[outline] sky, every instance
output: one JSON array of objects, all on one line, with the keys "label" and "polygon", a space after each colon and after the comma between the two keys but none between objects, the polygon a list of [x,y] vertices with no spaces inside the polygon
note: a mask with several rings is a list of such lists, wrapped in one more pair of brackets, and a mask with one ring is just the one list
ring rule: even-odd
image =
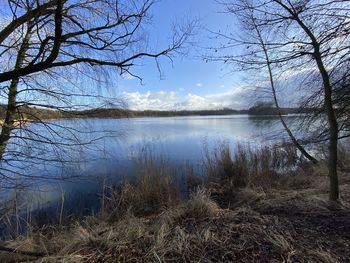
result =
[{"label": "sky", "polygon": [[[222,43],[223,39],[216,39],[212,32],[223,32],[227,34],[242,35],[233,14],[224,13],[224,7],[215,0],[156,0],[151,9],[151,21],[142,26],[148,40],[146,51],[150,49],[155,53],[168,48],[173,32],[173,25],[180,25],[189,21],[198,21],[198,25],[195,30],[195,34],[185,46],[188,52],[173,55],[171,60],[167,58],[159,58],[160,72],[154,59],[145,59],[137,60],[137,64],[129,69],[131,73],[140,77],[142,81],[130,74],[117,75],[115,68],[106,86],[102,84],[103,76],[95,76],[96,82],[80,73],[79,69],[70,74],[63,68],[55,74],[65,74],[61,81],[47,83],[45,76],[34,78],[49,89],[60,88],[64,87],[64,93],[71,89],[74,96],[53,102],[46,102],[47,98],[41,93],[27,96],[27,93],[22,93],[23,101],[31,100],[40,105],[55,103],[61,107],[73,105],[80,109],[104,106],[119,105],[121,100],[124,107],[135,110],[210,110],[227,108],[238,109],[246,109],[254,104],[258,95],[251,92],[253,86],[268,87],[269,85],[263,77],[259,79],[259,75],[266,76],[264,71],[254,72],[254,77],[250,73],[234,72],[232,65],[225,65],[221,62],[208,62],[205,58],[209,48],[214,48],[226,43]],[[283,89],[278,90],[280,104],[285,107],[295,106],[295,102],[300,96],[288,87],[298,86],[294,82],[297,77],[290,77],[297,72],[292,71],[289,75],[290,83],[279,83]],[[0,27],[5,26],[12,17],[6,8],[0,11]],[[7,103],[7,94],[3,97],[0,91],[0,103]],[[236,47],[233,55],[237,55],[243,52]],[[8,61],[4,58],[2,62],[7,67]],[[5,5],[5,0],[0,0],[0,6]],[[308,71],[300,74],[310,75]],[[92,70],[99,75],[101,72]],[[265,92],[265,96],[271,96]],[[225,54],[226,50],[221,53]],[[11,58],[15,57],[10,54]],[[102,101],[98,100],[102,97]]]},{"label": "sky", "polygon": [[[135,110],[197,110],[231,108],[242,109],[250,106],[247,91],[239,73],[232,73],[230,68],[220,63],[206,62],[204,56],[207,52],[207,48],[217,46],[221,43],[213,39],[213,34],[208,31],[216,32],[225,30],[231,32],[235,30],[234,18],[222,12],[224,8],[214,0],[157,0],[151,9],[151,22],[146,24],[144,28],[149,40],[148,46],[157,53],[161,50],[166,49],[171,41],[173,25],[179,25],[188,21],[198,21],[198,25],[195,30],[195,34],[186,45],[188,53],[174,54],[171,60],[164,58],[160,59],[161,74],[153,58],[138,61],[138,65],[131,68],[131,72],[142,78],[142,82],[128,73],[121,76],[113,76],[111,81],[112,86],[105,90],[91,83],[91,91],[95,91],[106,98],[121,100],[127,108]],[[101,105],[98,101],[91,102],[80,97],[76,99],[78,105],[89,105],[93,107]],[[6,14],[6,10],[0,12],[0,25],[4,26],[12,16]],[[84,76],[76,76],[82,79],[75,81],[82,84]],[[0,98],[1,103],[6,103],[6,99]],[[4,0],[0,0],[0,5],[6,4]],[[87,89],[84,83],[82,89]]]},{"label": "sky", "polygon": [[232,73],[230,69],[220,63],[206,62],[203,58],[207,47],[218,45],[213,39],[209,30],[216,32],[227,28],[231,29],[235,26],[232,16],[222,13],[223,9],[215,0],[161,0],[154,5],[152,11],[152,23],[149,27],[150,45],[156,49],[162,48],[171,34],[172,23],[180,23],[185,20],[198,20],[200,25],[193,38],[190,50],[187,54],[175,56],[172,61],[165,59],[161,59],[161,77],[153,60],[143,61],[141,66],[134,67],[132,72],[143,78],[143,83],[126,73],[116,81],[116,87],[119,93],[130,109],[139,110],[151,109],[156,110],[191,110],[232,108],[241,109],[248,106],[244,84],[239,73]]}]

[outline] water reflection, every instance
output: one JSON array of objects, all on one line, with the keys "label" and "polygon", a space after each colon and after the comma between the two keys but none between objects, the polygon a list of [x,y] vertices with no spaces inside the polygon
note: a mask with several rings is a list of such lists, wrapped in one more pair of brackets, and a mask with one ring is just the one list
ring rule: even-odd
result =
[{"label": "water reflection", "polygon": [[[18,171],[33,178],[37,176],[45,176],[45,180],[34,181],[35,190],[41,190],[39,195],[37,191],[29,192],[35,203],[42,205],[46,201],[59,199],[62,191],[66,194],[95,193],[100,184],[106,179],[116,182],[131,173],[135,159],[142,148],[148,145],[155,155],[164,154],[175,167],[188,162],[196,169],[201,167],[203,154],[203,145],[207,145],[209,152],[221,141],[226,141],[234,152],[237,143],[262,144],[270,144],[274,139],[285,137],[281,124],[277,118],[265,117],[250,117],[246,115],[236,115],[234,116],[205,116],[150,118],[120,119],[105,119],[63,120],[51,121],[56,132],[50,132],[43,126],[39,124],[28,125],[27,132],[34,132],[49,137],[54,141],[59,141],[61,145],[55,145],[36,142],[29,149],[30,154],[44,160],[52,160],[57,157],[61,158],[59,162],[38,161],[25,165],[25,159],[1,165],[5,166],[18,167]],[[74,129],[74,138],[82,144],[65,146],[65,140],[70,141],[72,134]],[[16,143],[18,151],[28,151],[28,143]],[[70,177],[70,180],[66,180],[59,183],[48,178]],[[63,128],[68,126],[71,130],[67,130]],[[296,117],[285,117],[291,120]]]}]

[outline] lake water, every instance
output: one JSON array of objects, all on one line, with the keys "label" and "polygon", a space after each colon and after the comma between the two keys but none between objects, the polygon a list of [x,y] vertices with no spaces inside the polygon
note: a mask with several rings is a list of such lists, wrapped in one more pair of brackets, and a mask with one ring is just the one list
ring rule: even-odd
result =
[{"label": "lake water", "polygon": [[[30,196],[38,206],[43,206],[47,203],[60,199],[62,195],[90,193],[95,199],[97,190],[106,178],[111,182],[116,183],[130,174],[137,158],[142,151],[146,149],[156,156],[164,155],[174,167],[189,163],[199,171],[203,163],[203,152],[206,148],[210,151],[222,142],[226,142],[234,152],[237,143],[256,145],[269,144],[286,137],[278,118],[260,116],[256,117],[245,115],[234,115],[232,116],[201,116],[121,119],[94,119],[60,120],[51,121],[46,124],[33,123],[18,131],[14,134],[28,139],[12,138],[7,157],[10,161],[2,164],[2,171],[7,170],[11,173],[20,173],[29,179],[19,179],[15,182],[20,185],[31,182],[33,191],[25,190],[27,200]],[[286,121],[291,122],[298,120],[298,116],[288,116]],[[63,181],[50,179],[61,178],[70,178]],[[11,153],[16,154],[16,158],[12,160]],[[34,182],[32,178],[40,178]]]}]

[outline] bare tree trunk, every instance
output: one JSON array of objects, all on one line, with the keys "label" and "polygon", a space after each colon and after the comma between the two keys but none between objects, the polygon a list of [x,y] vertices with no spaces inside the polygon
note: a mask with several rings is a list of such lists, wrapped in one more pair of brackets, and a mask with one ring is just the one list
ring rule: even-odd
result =
[{"label": "bare tree trunk", "polygon": [[337,169],[338,157],[338,123],[333,106],[332,95],[332,87],[329,75],[323,63],[320,48],[320,44],[316,37],[311,30],[300,18],[297,12],[284,4],[280,1],[274,1],[287,10],[293,18],[299,25],[308,36],[310,39],[314,50],[313,55],[322,78],[324,90],[324,106],[328,119],[330,140],[329,143],[328,170],[330,182],[330,188],[329,199],[332,201],[337,201],[339,198],[339,186]]},{"label": "bare tree trunk", "polygon": [[284,128],[288,134],[293,143],[301,153],[304,156],[313,163],[316,164],[318,163],[317,159],[310,155],[305,149],[298,141],[293,134],[291,130],[290,130],[283,117],[282,114],[277,98],[274,82],[271,67],[269,60],[268,63],[268,68],[270,79],[271,87],[273,95],[274,102],[277,109],[280,120]]},{"label": "bare tree trunk", "polygon": [[[2,128],[0,136],[0,159],[1,161],[6,150],[7,145],[11,135],[11,132],[14,126],[15,119],[17,108],[17,90],[19,82],[19,78],[12,79],[9,87],[8,102],[7,101],[6,116]],[[18,53],[15,65],[15,69],[20,68],[23,64],[25,60],[26,53],[29,47],[29,42],[32,32],[33,27],[33,23],[29,22],[27,26],[27,31],[25,35],[22,43],[18,52]]]},{"label": "bare tree trunk", "polygon": [[329,144],[328,169],[330,181],[330,191],[329,198],[331,201],[335,201],[339,199],[339,186],[337,169],[338,159],[338,124],[333,106],[332,97],[332,87],[330,83],[330,79],[328,73],[325,68],[323,64],[320,52],[318,46],[315,50],[315,58],[322,77],[324,89],[324,102],[325,110],[327,115],[329,126],[329,131],[330,139]]},{"label": "bare tree trunk", "polygon": [[330,182],[330,188],[329,199],[332,201],[337,201],[339,198],[339,186],[337,169],[338,159],[338,123],[333,106],[332,95],[332,87],[329,75],[324,65],[322,60],[322,56],[320,50],[320,46],[316,38],[310,30],[297,18],[297,21],[308,35],[312,41],[312,44],[314,48],[314,57],[316,61],[318,68],[322,78],[324,89],[324,106],[328,119],[330,140],[329,142],[328,171]]},{"label": "bare tree trunk", "polygon": [[256,23],[255,22],[253,15],[252,18],[252,22],[258,36],[259,40],[260,43],[264,53],[267,66],[269,75],[269,79],[272,91],[274,103],[276,108],[277,108],[278,115],[281,122],[288,135],[297,149],[301,152],[302,155],[315,164],[319,163],[318,162],[315,158],[308,153],[305,149],[298,141],[293,134],[291,130],[290,130],[283,117],[282,112],[279,105],[277,97],[276,92],[275,84],[272,71],[271,64],[269,57],[268,51],[264,42],[263,38],[259,29]]}]

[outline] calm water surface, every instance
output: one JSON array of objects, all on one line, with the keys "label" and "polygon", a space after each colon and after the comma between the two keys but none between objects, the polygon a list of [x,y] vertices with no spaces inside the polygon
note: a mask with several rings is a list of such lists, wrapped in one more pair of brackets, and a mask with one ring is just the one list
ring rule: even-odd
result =
[{"label": "calm water surface", "polygon": [[[234,152],[237,143],[248,143],[253,146],[272,143],[285,137],[283,130],[278,119],[269,117],[255,117],[244,115],[235,115],[233,116],[200,116],[149,118],[57,120],[51,122],[53,126],[50,132],[43,126],[39,124],[31,124],[26,128],[28,133],[43,135],[61,143],[59,147],[42,143],[37,141],[14,146],[20,152],[25,152],[39,159],[33,163],[26,160],[10,162],[11,167],[21,167],[14,168],[31,177],[44,176],[48,178],[67,177],[75,177],[65,181],[49,180],[45,179],[35,181],[33,189],[40,190],[40,195],[36,190],[34,195],[36,202],[39,196],[41,200],[46,202],[61,198],[61,192],[68,194],[84,193],[89,192],[94,193],[104,179],[116,182],[131,173],[136,160],[144,148],[148,149],[155,156],[164,155],[175,167],[189,162],[195,169],[199,170],[203,162],[203,153],[206,148],[210,151],[222,142],[228,143]],[[297,116],[289,116],[285,118],[290,122],[294,121]],[[48,161],[59,158],[60,162]],[[68,131],[64,127],[71,127]]]}]

